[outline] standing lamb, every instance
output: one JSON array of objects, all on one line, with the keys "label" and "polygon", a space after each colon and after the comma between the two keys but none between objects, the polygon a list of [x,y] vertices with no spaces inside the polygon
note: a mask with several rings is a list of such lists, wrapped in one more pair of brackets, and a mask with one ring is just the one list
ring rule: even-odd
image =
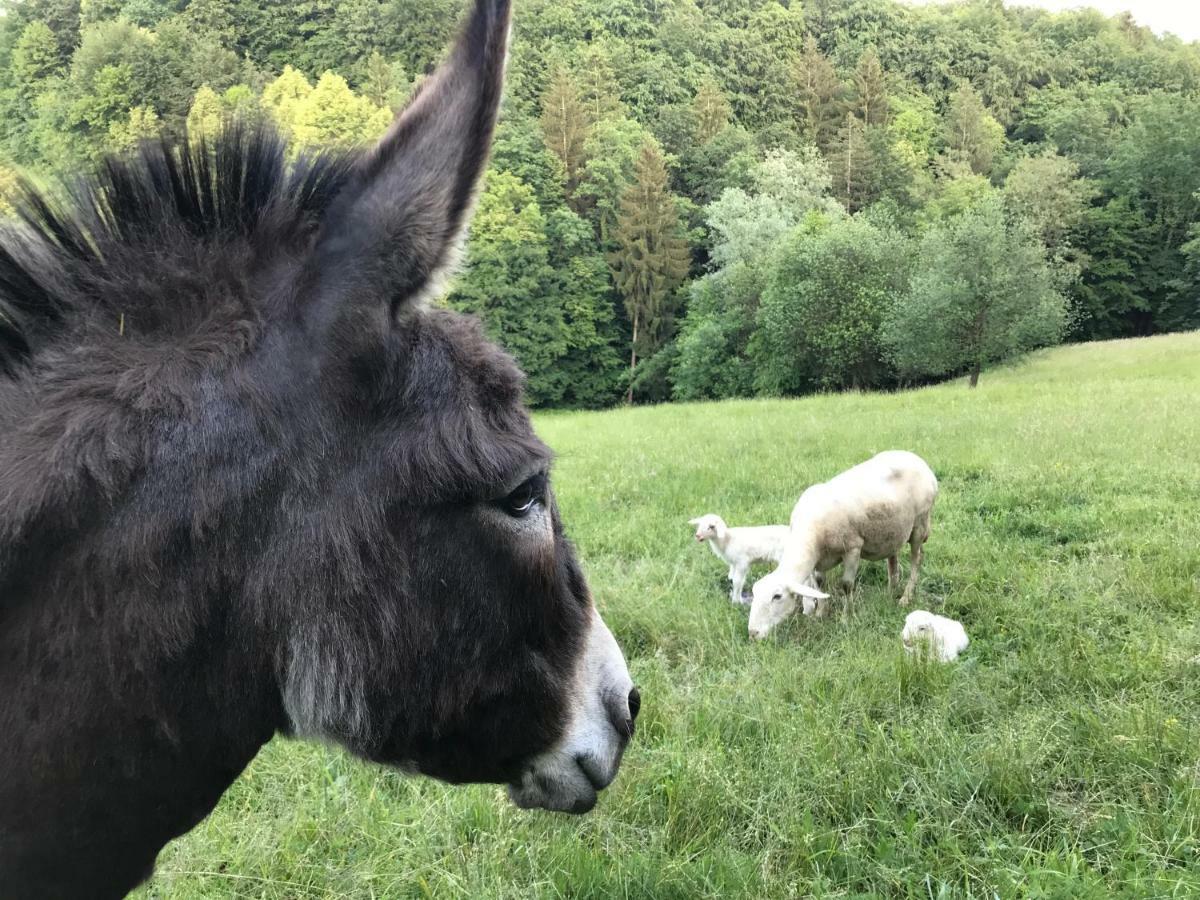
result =
[{"label": "standing lamb", "polygon": [[729,578],[731,582],[731,603],[747,605],[742,593],[752,563],[768,560],[777,564],[782,560],[789,532],[788,526],[728,527],[720,515],[708,514],[699,518],[690,520],[689,524],[696,526],[695,538],[697,542],[707,542],[716,556],[729,565]]},{"label": "standing lamb", "polygon": [[889,588],[894,594],[899,582],[898,552],[904,543],[910,544],[911,573],[899,604],[907,607],[915,594],[925,543],[929,536],[931,513],[939,491],[935,474],[920,457],[905,451],[887,451],[805,491],[793,510],[786,552],[777,569],[754,585],[749,627],[751,636],[760,640],[795,611],[798,596],[804,599],[804,614],[811,614],[814,608],[823,616],[828,595],[817,589],[817,577],[840,563],[844,566],[840,583],[847,597],[843,615],[849,615],[849,603],[860,560],[888,560]]}]

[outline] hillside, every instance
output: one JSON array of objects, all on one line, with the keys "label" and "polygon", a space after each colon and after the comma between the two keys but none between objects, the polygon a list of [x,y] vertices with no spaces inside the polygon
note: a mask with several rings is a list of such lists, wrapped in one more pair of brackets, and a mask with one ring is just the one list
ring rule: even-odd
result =
[{"label": "hillside", "polygon": [[[1046,350],[1019,368],[987,371],[976,392],[959,382],[900,394],[863,394],[544,415],[540,432],[559,453],[556,490],[602,609],[628,656],[645,703],[621,777],[592,816],[577,820],[516,811],[495,788],[452,789],[383,772],[326,749],[279,741],[269,746],[197,831],[168,848],[146,897],[528,897],[1057,896],[1183,896],[1200,892],[1200,517],[1200,333]],[[866,564],[853,622],[795,620],[765,644],[750,645],[745,611],[728,605],[722,566],[691,539],[687,518],[713,510],[736,522],[783,522],[802,487],[890,446],[914,449],[929,460],[943,483],[918,603],[963,620],[973,641],[962,662],[931,670],[904,659],[897,636],[904,615],[886,599],[884,567]]]},{"label": "hillside", "polygon": [[[881,388],[957,375],[1029,348],[1200,328],[1200,47],[1088,9],[1055,14],[983,0],[913,6],[892,0],[522,0],[517,4],[506,104],[463,275],[445,302],[479,316],[529,373],[530,400],[542,408],[611,407],[627,393],[642,401],[797,395],[846,388]],[[0,211],[16,202],[19,171],[51,185],[151,136],[212,135],[231,122],[267,123],[287,135],[293,150],[364,145],[375,139],[444,52],[467,0],[0,0]],[[943,323],[975,320],[982,308],[992,333],[981,336]]]}]

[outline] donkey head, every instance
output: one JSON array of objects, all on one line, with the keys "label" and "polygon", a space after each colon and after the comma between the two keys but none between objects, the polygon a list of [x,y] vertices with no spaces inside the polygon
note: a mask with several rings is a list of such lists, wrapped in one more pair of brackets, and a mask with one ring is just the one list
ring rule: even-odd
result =
[{"label": "donkey head", "polygon": [[549,453],[534,435],[522,401],[521,376],[510,359],[484,339],[474,322],[420,306],[456,256],[488,153],[501,95],[511,4],[479,0],[449,61],[428,80],[377,147],[353,167],[298,264],[270,289],[295,295],[296,319],[281,322],[257,360],[256,371],[288,413],[296,455],[291,482],[281,493],[280,520],[250,584],[253,604],[266,611],[286,603],[288,624],[279,664],[285,710],[296,732],[338,740],[362,755],[452,781],[507,781],[518,805],[586,812],[615,774],[640,704],[619,649],[598,614],[563,528],[549,482]]},{"label": "donkey head", "polygon": [[[0,801],[15,810],[54,796],[14,853],[56,871],[54,849],[86,840],[96,859],[108,859],[105,833],[128,848],[135,838],[95,822],[142,829],[148,846],[189,828],[274,730],[337,742],[364,757],[454,782],[507,782],[518,805],[584,813],[614,777],[640,706],[621,652],[597,612],[561,520],[549,479],[550,451],[536,438],[522,400],[522,374],[472,320],[422,305],[454,261],[488,155],[502,90],[510,17],[509,0],[478,0],[449,61],[429,78],[378,145],[367,153],[284,166],[282,148],[271,136],[236,134],[208,150],[147,148],[136,163],[109,162],[67,217],[33,196],[23,230],[0,234],[0,679],[0,766],[26,773],[0,789]],[[183,792],[181,774],[207,767],[173,819],[155,790]],[[120,816],[135,794],[151,814]]]}]

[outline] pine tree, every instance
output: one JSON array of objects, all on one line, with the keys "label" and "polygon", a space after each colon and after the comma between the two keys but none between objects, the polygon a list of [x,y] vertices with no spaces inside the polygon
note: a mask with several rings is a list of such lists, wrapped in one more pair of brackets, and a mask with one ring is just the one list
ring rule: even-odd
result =
[{"label": "pine tree", "polygon": [[593,125],[603,119],[621,114],[622,105],[615,89],[618,82],[609,51],[602,43],[593,43],[586,46],[575,69],[575,78],[581,103],[589,126]]},{"label": "pine tree", "polygon": [[830,150],[830,166],[833,176],[834,193],[850,212],[858,211],[866,205],[870,198],[873,157],[867,126],[851,111],[846,111],[843,123]]},{"label": "pine tree", "polygon": [[399,67],[389,64],[378,50],[374,50],[362,64],[361,92],[374,106],[396,110],[401,105],[407,81]]},{"label": "pine tree", "polygon": [[886,126],[890,120],[890,111],[887,84],[887,79],[875,49],[871,48],[861,54],[854,76],[852,107],[855,113],[867,127]]},{"label": "pine tree", "polygon": [[614,237],[617,250],[609,256],[614,280],[623,297],[632,327],[630,362],[630,386],[626,402],[633,402],[632,378],[637,367],[639,350],[652,350],[657,346],[662,325],[668,313],[667,301],[689,272],[690,260],[688,244],[681,234],[679,216],[674,197],[670,194],[664,156],[654,140],[647,140],[642,147],[634,167],[634,181],[622,192]]},{"label": "pine tree", "polygon": [[1004,139],[1004,129],[989,113],[978,93],[969,84],[964,84],[952,95],[945,119],[944,127],[947,156],[951,161],[967,165],[975,174],[986,175],[990,173],[995,158],[1001,150]]},{"label": "pine tree", "polygon": [[579,183],[581,170],[585,161],[584,147],[589,131],[589,125],[584,107],[570,72],[564,67],[558,67],[542,99],[542,113],[541,122],[545,143],[562,165],[567,195],[572,197]]},{"label": "pine tree", "polygon": [[804,47],[793,68],[793,78],[798,101],[797,115],[802,133],[810,141],[823,149],[827,148],[837,134],[842,113],[844,88],[832,64],[821,52],[811,34],[806,40]]},{"label": "pine tree", "polygon": [[694,102],[694,108],[697,124],[697,136],[701,143],[706,143],[728,126],[732,112],[729,102],[714,79],[710,78],[705,79],[701,84]]}]

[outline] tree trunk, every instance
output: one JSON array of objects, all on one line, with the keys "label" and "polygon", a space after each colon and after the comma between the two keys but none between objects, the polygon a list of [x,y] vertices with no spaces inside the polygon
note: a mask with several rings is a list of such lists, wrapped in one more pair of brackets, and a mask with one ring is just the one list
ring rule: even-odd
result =
[{"label": "tree trunk", "polygon": [[981,374],[982,364],[977,362],[972,370],[969,385],[971,389],[977,388]]},{"label": "tree trunk", "polygon": [[639,313],[635,312],[633,319],[633,329],[631,347],[630,381],[626,401],[628,405],[633,405],[633,379],[637,362],[636,345],[638,337],[639,327]]}]

